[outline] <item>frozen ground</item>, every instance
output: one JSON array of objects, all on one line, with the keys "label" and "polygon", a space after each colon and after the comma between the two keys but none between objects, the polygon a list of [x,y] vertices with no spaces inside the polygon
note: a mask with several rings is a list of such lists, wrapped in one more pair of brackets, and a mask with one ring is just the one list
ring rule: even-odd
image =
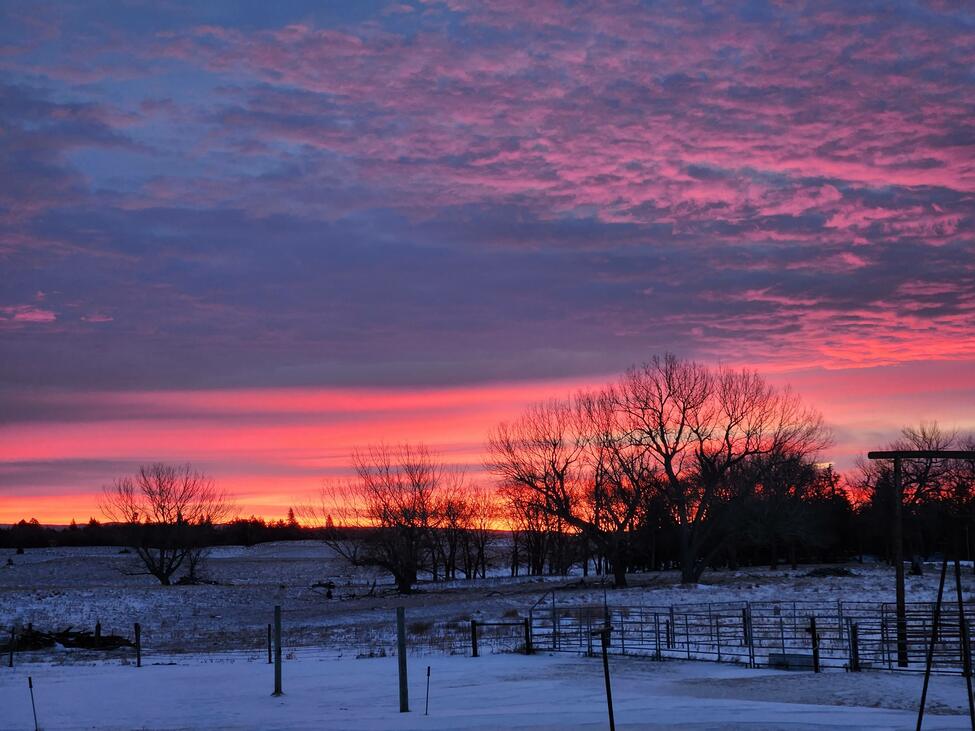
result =
[{"label": "frozen ground", "polygon": [[[382,729],[605,728],[605,699],[599,660],[568,655],[489,655],[479,658],[442,654],[421,642],[432,623],[454,623],[463,630],[468,620],[521,616],[544,592],[555,588],[559,604],[603,601],[598,577],[494,579],[423,585],[415,596],[398,597],[383,577],[349,569],[321,543],[305,542],[216,549],[206,567],[214,585],[161,587],[148,577],[132,575],[134,558],[113,548],[39,549],[19,556],[0,550],[0,627],[31,622],[40,629],[91,628],[100,619],[104,632],[130,635],[135,620],[145,628],[145,667],[134,668],[130,650],[111,657],[70,649],[18,655],[14,669],[0,667],[0,730],[33,729],[26,676],[34,677],[42,729],[155,729]],[[612,657],[619,728],[912,728],[921,676],[891,673],[786,673],[725,665]],[[682,587],[675,572],[631,575],[631,589],[607,591],[609,604],[639,606],[748,600],[893,601],[893,571],[879,563],[850,564],[854,577],[810,578],[808,566],[771,572],[763,568],[707,573],[698,586]],[[410,629],[412,714],[398,714],[394,657],[356,658],[388,646],[396,605],[405,605]],[[964,684],[960,677],[941,676],[934,679],[926,728],[966,728]],[[270,698],[272,676],[263,649],[274,604],[284,606],[285,697]],[[938,576],[933,565],[924,577],[908,577],[908,600],[933,600]],[[421,715],[426,665],[433,666],[431,716]],[[963,579],[966,599],[974,583],[968,569]],[[316,582],[335,583],[331,600]]]},{"label": "frozen ground", "polygon": [[[600,660],[561,656],[490,655],[485,657],[433,656],[409,660],[411,713],[399,714],[396,658],[333,659],[305,650],[284,664],[284,697],[271,698],[272,671],[259,655],[226,657],[182,655],[140,668],[116,664],[68,665],[31,664],[0,671],[0,729],[33,729],[27,675],[33,676],[40,726],[45,729],[363,729],[606,729],[606,707]],[[921,679],[917,674],[875,673],[786,673],[706,663],[668,662],[611,658],[617,724],[620,729],[682,728],[813,729],[913,729]],[[962,678],[934,677],[925,729],[968,729]],[[432,668],[429,716],[423,716],[426,665]]]},{"label": "frozen ground", "polygon": [[[134,557],[115,548],[30,549],[19,557],[11,550],[0,550],[0,626],[31,623],[40,629],[91,628],[100,620],[105,632],[131,635],[133,622],[141,622],[147,652],[210,651],[263,647],[274,604],[284,607],[285,643],[293,647],[344,647],[349,651],[368,651],[378,628],[389,629],[395,605],[405,605],[410,622],[465,622],[471,618],[494,619],[522,614],[546,591],[555,587],[559,603],[603,602],[603,591],[598,578],[520,577],[421,585],[413,597],[396,597],[386,577],[360,569],[352,570],[319,541],[216,548],[206,564],[206,573],[216,584],[163,587],[150,577],[130,574],[137,568]],[[606,591],[610,605],[653,606],[700,602],[783,600],[845,600],[894,601],[892,569],[878,563],[848,564],[855,577],[809,578],[810,566],[772,571],[759,567],[706,573],[698,586],[681,586],[676,572],[630,575],[630,589]],[[938,573],[932,565],[923,577],[908,577],[909,601],[934,599]],[[316,583],[327,581],[337,585],[330,600]],[[974,583],[969,568],[962,579],[967,598]],[[15,565],[5,566],[8,557]]]}]

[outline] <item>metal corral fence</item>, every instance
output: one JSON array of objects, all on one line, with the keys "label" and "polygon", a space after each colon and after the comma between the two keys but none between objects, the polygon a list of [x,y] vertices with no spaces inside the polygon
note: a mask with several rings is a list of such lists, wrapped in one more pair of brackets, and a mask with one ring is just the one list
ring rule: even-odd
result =
[{"label": "metal corral fence", "polygon": [[[593,633],[608,624],[612,627],[610,651],[615,654],[739,663],[754,667],[762,666],[800,669],[841,668],[849,670],[898,669],[897,656],[895,606],[890,603],[851,601],[819,602],[730,602],[656,606],[559,605],[551,592],[538,601],[529,612],[532,646],[537,650],[594,654],[599,648],[599,639]],[[963,669],[963,652],[957,607],[943,607],[933,657],[934,671],[960,673]],[[932,635],[934,603],[909,603],[907,609],[908,670],[923,671]],[[975,608],[965,607],[965,619],[969,628],[975,618]]]},{"label": "metal corral fence", "polygon": [[[84,661],[115,658],[123,662],[135,663],[143,658],[151,662],[184,654],[226,656],[231,653],[270,661],[274,620],[273,607],[268,607],[267,624],[233,627],[217,626],[211,627],[188,625],[181,630],[166,623],[162,626],[148,626],[138,623],[122,626],[109,625],[42,633],[29,624],[0,627],[0,663],[5,666],[30,660]],[[306,615],[282,608],[281,650],[286,656],[311,651],[324,655],[369,657],[395,655],[397,646],[396,623],[393,612],[384,613],[370,622],[308,625]],[[433,620],[407,616],[406,631],[410,655],[467,654],[471,653],[471,621],[466,617]],[[483,652],[507,652],[520,649],[501,625],[481,627],[478,633]]]},{"label": "metal corral fence", "polygon": [[[609,652],[624,655],[737,663],[753,667],[777,667],[801,669],[836,668],[851,670],[898,669],[895,610],[892,603],[853,601],[814,602],[810,601],[725,602],[654,606],[616,606],[560,603],[555,592],[548,592],[524,612],[508,611],[501,617],[434,619],[406,615],[407,648],[411,655],[549,651],[594,654],[599,650],[598,632],[607,624],[611,627]],[[137,661],[136,642],[144,653],[156,657],[184,653],[214,653],[239,652],[271,660],[271,611],[266,624],[232,627],[176,622],[139,628],[138,641],[134,626],[105,628],[107,639],[123,641],[117,648],[98,647],[84,631],[87,650],[76,651],[78,658],[116,656],[127,662]],[[307,610],[282,608],[282,649],[285,655],[310,650],[331,655],[375,656],[394,655],[397,651],[396,623],[390,611],[367,623],[310,624]],[[945,605],[942,610],[933,657],[934,672],[959,673],[964,669],[957,605]],[[932,629],[934,603],[907,604],[908,670],[923,671]],[[28,627],[11,627],[0,635],[0,662],[13,665],[15,652],[27,651],[32,630]],[[975,607],[965,607],[965,618],[969,628],[975,620]]]}]

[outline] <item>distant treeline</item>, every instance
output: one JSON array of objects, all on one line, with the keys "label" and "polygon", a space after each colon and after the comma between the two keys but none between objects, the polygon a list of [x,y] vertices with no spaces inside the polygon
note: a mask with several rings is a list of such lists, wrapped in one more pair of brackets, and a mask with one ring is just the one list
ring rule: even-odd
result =
[{"label": "distant treeline", "polygon": [[[102,523],[93,518],[84,524],[71,523],[67,526],[46,526],[33,519],[23,520],[7,528],[0,528],[0,548],[25,548],[92,546],[129,546],[131,542],[131,530],[129,526],[115,523]],[[186,528],[196,533],[196,542],[211,546],[230,545],[250,546],[265,542],[319,539],[323,537],[324,529],[300,526],[296,521],[266,521],[257,517],[234,519],[226,524],[215,525],[191,526]]]}]

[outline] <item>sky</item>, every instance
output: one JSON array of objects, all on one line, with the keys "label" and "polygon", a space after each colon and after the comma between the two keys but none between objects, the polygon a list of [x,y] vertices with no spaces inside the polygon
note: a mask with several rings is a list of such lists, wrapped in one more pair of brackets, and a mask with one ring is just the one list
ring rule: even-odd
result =
[{"label": "sky", "polygon": [[532,2],[464,0],[393,2],[0,2],[0,523],[32,516],[55,523],[96,515],[100,488],[148,461],[192,462],[237,495],[242,511],[277,518],[330,477],[347,473],[351,448],[379,442],[424,441],[479,478],[487,433],[533,401],[602,382],[659,352],[756,369],[821,410],[837,437],[826,459],[848,469],[859,452],[886,443],[904,425],[935,419],[948,428],[975,429],[975,10],[965,2]]}]

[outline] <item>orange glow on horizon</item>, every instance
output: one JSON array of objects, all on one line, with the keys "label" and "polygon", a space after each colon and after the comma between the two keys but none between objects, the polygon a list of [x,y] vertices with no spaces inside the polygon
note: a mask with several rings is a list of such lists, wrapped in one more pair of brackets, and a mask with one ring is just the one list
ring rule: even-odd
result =
[{"label": "orange glow on horizon", "polygon": [[[471,483],[491,479],[482,466],[484,444],[490,431],[502,420],[516,417],[528,403],[607,383],[613,376],[591,378],[417,389],[337,389],[293,388],[46,395],[42,397],[72,411],[64,418],[0,425],[0,467],[11,466],[0,486],[0,525],[34,517],[44,523],[63,524],[101,518],[98,507],[102,487],[147,461],[188,462],[212,475],[234,498],[242,517],[285,518],[289,507],[313,501],[325,479],[349,476],[352,449],[376,443],[424,442],[451,464],[466,470]],[[821,410],[836,433],[836,444],[823,458],[847,470],[858,453],[887,442],[904,425],[935,419],[948,428],[975,430],[973,363],[967,362],[936,362],[876,368],[773,370],[767,378],[777,385],[791,384],[807,403]],[[29,479],[20,477],[21,465],[43,465],[47,470]]]}]

